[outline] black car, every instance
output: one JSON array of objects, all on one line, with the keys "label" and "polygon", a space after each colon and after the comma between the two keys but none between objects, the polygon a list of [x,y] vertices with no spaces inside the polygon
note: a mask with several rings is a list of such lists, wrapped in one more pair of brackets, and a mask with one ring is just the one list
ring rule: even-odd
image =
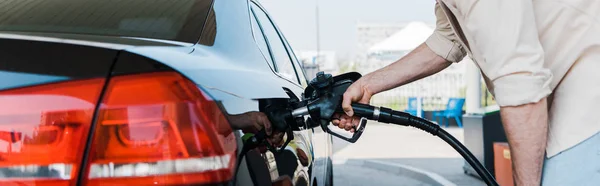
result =
[{"label": "black car", "polygon": [[0,5],[0,185],[233,185],[270,185],[271,181],[287,176],[296,185],[332,185],[332,137],[318,128],[301,127],[283,139],[292,139],[289,144],[267,150],[261,147],[251,150],[240,159],[245,137],[249,134],[235,128],[235,122],[249,122],[253,113],[263,113],[267,106],[287,101],[304,99],[302,93],[307,84],[303,69],[290,46],[263,7],[253,0],[1,0]]}]

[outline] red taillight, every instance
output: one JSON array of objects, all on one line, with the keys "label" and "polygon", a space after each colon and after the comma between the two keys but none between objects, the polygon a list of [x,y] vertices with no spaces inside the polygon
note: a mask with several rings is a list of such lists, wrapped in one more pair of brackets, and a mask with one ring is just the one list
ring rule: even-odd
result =
[{"label": "red taillight", "polygon": [[171,72],[160,72],[147,74],[118,76],[111,79],[100,107],[88,162],[87,179],[87,185],[178,185],[216,183],[227,181],[232,178],[235,161],[236,144],[234,135],[226,119],[216,104],[200,91],[196,85],[178,74]]},{"label": "red taillight", "polygon": [[104,78],[59,83],[1,91],[0,98],[0,185],[74,185],[81,161],[94,112],[95,106],[104,83]]}]

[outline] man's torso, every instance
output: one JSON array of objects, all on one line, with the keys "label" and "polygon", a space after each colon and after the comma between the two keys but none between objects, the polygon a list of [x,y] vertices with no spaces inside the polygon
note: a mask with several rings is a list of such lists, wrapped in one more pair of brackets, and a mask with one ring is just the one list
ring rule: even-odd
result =
[{"label": "man's torso", "polygon": [[[582,141],[600,130],[600,120],[595,115],[595,107],[600,104],[600,85],[594,81],[600,79],[600,73],[596,73],[600,66],[600,1],[590,0],[578,0],[574,1],[558,0],[554,1],[548,0],[534,0],[533,4],[536,26],[538,30],[539,40],[544,51],[544,67],[550,69],[553,75],[550,86],[554,93],[550,96],[549,137],[547,152],[548,156],[552,156]],[[472,43],[485,41],[474,41],[469,33],[481,27],[494,27],[494,22],[487,25],[477,25],[469,24],[469,19],[477,19],[477,16],[488,16],[484,14],[474,15],[471,10],[476,1],[462,0],[437,0],[451,24],[452,29],[456,34],[461,45],[466,49],[467,53],[480,68],[495,68],[485,62],[486,56],[482,55]],[[483,73],[488,87],[492,93],[494,89],[488,77]]]}]

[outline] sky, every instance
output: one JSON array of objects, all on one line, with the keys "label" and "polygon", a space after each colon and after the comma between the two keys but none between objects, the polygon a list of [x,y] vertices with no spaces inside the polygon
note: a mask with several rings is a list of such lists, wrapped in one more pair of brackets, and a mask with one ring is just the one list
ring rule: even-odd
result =
[{"label": "sky", "polygon": [[297,51],[308,51],[317,49],[316,5],[318,4],[319,14],[320,47],[321,51],[335,51],[339,57],[343,58],[353,53],[357,49],[356,27],[357,23],[407,23],[413,21],[422,21],[429,24],[435,24],[434,8],[435,0],[259,0],[274,20],[292,46]]}]

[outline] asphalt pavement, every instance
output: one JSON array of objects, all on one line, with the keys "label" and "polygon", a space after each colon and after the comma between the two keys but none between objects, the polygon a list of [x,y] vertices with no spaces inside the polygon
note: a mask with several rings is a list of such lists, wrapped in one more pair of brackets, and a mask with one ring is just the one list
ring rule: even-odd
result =
[{"label": "asphalt pavement", "polygon": [[365,168],[363,166],[353,165],[339,164],[334,166],[334,185],[341,186],[362,186],[366,185],[371,186],[388,186],[386,185],[395,186],[429,186],[430,184],[425,183],[418,180],[413,179],[409,177],[389,173],[385,171],[375,169]]},{"label": "asphalt pavement", "polygon": [[[478,186],[486,185],[480,180],[463,173],[462,167],[464,163],[463,159],[454,149],[438,138],[417,129],[372,122],[368,124],[361,138],[356,143],[351,144],[334,137],[334,179],[337,185],[457,185]],[[459,140],[463,141],[463,130],[459,128],[445,128],[449,133]]]}]

